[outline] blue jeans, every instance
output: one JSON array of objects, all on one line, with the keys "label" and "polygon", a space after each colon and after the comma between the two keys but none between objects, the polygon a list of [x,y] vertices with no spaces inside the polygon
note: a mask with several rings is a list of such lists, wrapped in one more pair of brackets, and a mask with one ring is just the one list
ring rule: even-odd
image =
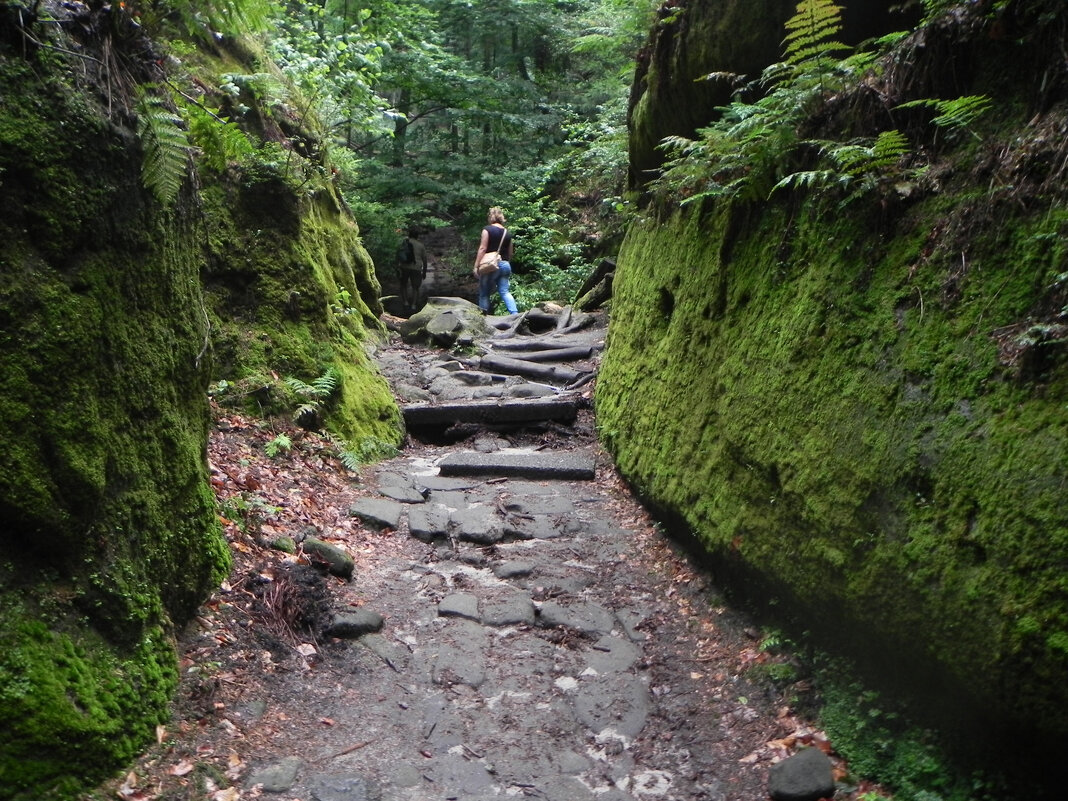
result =
[{"label": "blue jeans", "polygon": [[514,299],[509,290],[511,271],[510,263],[502,260],[497,272],[479,277],[479,286],[478,305],[484,312],[488,312],[490,307],[490,296],[494,290],[498,292],[510,315],[517,313],[517,307]]}]

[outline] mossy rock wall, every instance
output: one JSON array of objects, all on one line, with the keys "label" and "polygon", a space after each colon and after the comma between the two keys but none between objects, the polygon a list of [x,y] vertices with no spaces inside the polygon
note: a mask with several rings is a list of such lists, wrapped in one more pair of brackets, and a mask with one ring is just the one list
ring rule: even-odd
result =
[{"label": "mossy rock wall", "polygon": [[137,753],[165,717],[178,672],[173,636],[227,571],[229,561],[207,480],[207,323],[199,280],[201,227],[188,194],[167,214],[140,188],[139,149],[126,120],[109,119],[93,100],[50,72],[48,58],[29,63],[18,54],[0,53],[0,331],[0,420],[4,442],[0,462],[0,798],[34,800],[72,797],[81,784],[107,774]]},{"label": "mossy rock wall", "polygon": [[340,376],[338,396],[329,403],[325,426],[355,446],[370,440],[396,445],[403,434],[399,412],[385,380],[379,375],[365,349],[372,339],[383,336],[379,287],[370,258],[361,241],[358,227],[330,184],[316,183],[311,191],[298,190],[277,176],[243,176],[241,180],[219,181],[203,191],[207,223],[205,286],[214,327],[214,378],[230,382],[252,411],[292,415],[297,405],[281,391],[277,376],[310,382],[331,368]]},{"label": "mossy rock wall", "polygon": [[141,186],[141,152],[130,107],[133,86],[95,84],[54,50],[37,49],[11,28],[0,43],[0,418],[5,443],[0,466],[0,800],[51,801],[70,799],[129,762],[154,738],[156,725],[166,720],[178,675],[174,636],[226,574],[230,561],[207,476],[208,388],[213,378],[243,381],[254,388],[253,407],[269,412],[286,375],[311,380],[331,368],[339,377],[339,390],[323,410],[327,426],[353,443],[398,443],[402,433],[398,409],[364,349],[380,330],[378,286],[357,226],[321,169],[308,164],[307,181],[266,165],[188,180],[175,203],[166,209]]},{"label": "mossy rock wall", "polygon": [[[608,346],[595,399],[601,435],[626,477],[678,532],[698,542],[724,585],[769,609],[779,620],[820,635],[824,644],[863,660],[900,691],[914,694],[941,725],[982,743],[1055,752],[1068,738],[1068,442],[1068,374],[1063,315],[1068,303],[1068,211],[1061,191],[1036,189],[1046,174],[1047,129],[1059,131],[1068,112],[1028,55],[1057,49],[995,38],[978,26],[973,44],[963,43],[975,82],[959,93],[989,91],[998,109],[978,142],[968,136],[927,193],[840,206],[837,199],[778,194],[766,203],[649,214],[630,228],[618,260]],[[936,51],[942,64],[955,62],[947,34]],[[1001,167],[994,153],[1013,154]]]},{"label": "mossy rock wall", "polygon": [[[628,117],[630,176],[631,188],[638,188],[651,178],[664,160],[657,146],[669,135],[691,137],[715,117],[717,108],[729,104],[734,87],[727,80],[703,80],[709,73],[735,73],[754,80],[766,66],[781,59],[785,21],[795,13],[798,0],[680,0],[659,6],[657,20],[639,57],[630,99]],[[853,43],[910,26],[910,15],[890,11],[903,5],[896,0],[856,0],[845,5],[843,41]]]},{"label": "mossy rock wall", "polygon": [[884,236],[866,235],[854,220],[836,219],[811,207],[790,222],[791,209],[772,206],[744,223],[693,214],[632,227],[621,254],[614,289],[612,328],[595,398],[601,434],[623,473],[655,507],[693,532],[726,582],[767,602],[854,653],[869,653],[948,702],[967,697],[976,706],[944,710],[965,720],[987,713],[1023,726],[1067,736],[1068,674],[1068,411],[1068,367],[1051,349],[1039,384],[1005,374],[995,336],[1001,327],[1016,325],[1063,270],[1064,244],[1048,252],[1039,245],[1068,235],[1068,212],[1000,220],[967,255],[969,269],[962,297],[949,307],[939,301],[948,275],[921,257],[938,205],[932,202]]}]

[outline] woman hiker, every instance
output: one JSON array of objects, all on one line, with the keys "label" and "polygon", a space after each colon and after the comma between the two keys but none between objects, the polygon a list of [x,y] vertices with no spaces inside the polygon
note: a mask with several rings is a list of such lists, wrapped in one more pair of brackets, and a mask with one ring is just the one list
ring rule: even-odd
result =
[{"label": "woman hiker", "polygon": [[[479,279],[478,305],[483,312],[488,313],[490,306],[490,294],[496,289],[510,314],[517,314],[517,307],[514,299],[509,290],[510,278],[512,272],[510,262],[514,248],[512,236],[505,226],[505,217],[501,208],[495,206],[488,209],[488,225],[482,229],[478,251],[475,258],[474,275]],[[478,266],[484,255],[497,251],[501,257],[497,271],[479,276]]]}]

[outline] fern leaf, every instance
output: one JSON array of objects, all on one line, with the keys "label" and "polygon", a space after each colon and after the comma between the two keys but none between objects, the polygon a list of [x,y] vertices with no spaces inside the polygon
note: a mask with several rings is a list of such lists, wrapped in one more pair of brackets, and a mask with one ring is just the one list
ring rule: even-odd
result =
[{"label": "fern leaf", "polygon": [[314,387],[295,377],[288,377],[284,379],[284,383],[299,394],[305,396],[313,396],[315,391]]},{"label": "fern leaf", "polygon": [[795,15],[786,22],[787,35],[783,41],[785,54],[787,63],[797,66],[832,52],[850,50],[847,46],[832,39],[842,31],[842,7],[837,5],[831,0],[802,0],[797,5]]},{"label": "fern leaf", "polygon": [[940,127],[966,129],[992,106],[990,98],[985,95],[971,95],[947,101],[939,101],[937,107],[940,114],[931,121]]},{"label": "fern leaf", "polygon": [[325,399],[330,397],[338,387],[339,383],[339,376],[331,367],[321,376],[315,379],[312,385],[314,389],[316,397]]},{"label": "fern leaf", "polygon": [[780,189],[796,189],[809,188],[833,183],[837,177],[837,173],[831,170],[812,170],[796,172],[786,176],[772,187],[771,194]]},{"label": "fern leaf", "polygon": [[221,173],[233,162],[238,162],[254,153],[254,148],[245,134],[235,123],[223,120],[216,115],[194,105],[190,104],[186,109],[190,127],[189,138],[194,145],[199,148],[201,163],[210,170],[216,173]]},{"label": "fern leaf", "polygon": [[877,168],[882,169],[894,165],[909,153],[908,141],[905,135],[899,130],[894,129],[880,132],[872,148],[872,162]]},{"label": "fern leaf", "polygon": [[142,145],[143,155],[141,174],[143,185],[150,190],[165,207],[171,205],[177,197],[185,177],[188,164],[189,149],[185,134],[181,127],[182,118],[166,107],[161,99],[145,94],[137,102],[138,134]]},{"label": "fern leaf", "polygon": [[318,402],[310,402],[299,405],[293,414],[293,419],[298,422],[304,419],[314,420],[318,416],[320,405]]},{"label": "fern leaf", "polygon": [[350,450],[342,450],[339,456],[342,465],[347,469],[353,472],[357,472],[361,466],[362,463],[358,454]]},{"label": "fern leaf", "polygon": [[292,447],[292,439],[283,433],[277,435],[274,439],[265,444],[264,450],[267,456],[272,458],[280,453],[289,451]]},{"label": "fern leaf", "polygon": [[932,121],[935,125],[952,130],[967,130],[976,136],[970,129],[971,124],[992,107],[992,102],[987,95],[971,95],[949,100],[925,98],[898,104],[897,109],[923,107],[933,108],[938,114]]}]

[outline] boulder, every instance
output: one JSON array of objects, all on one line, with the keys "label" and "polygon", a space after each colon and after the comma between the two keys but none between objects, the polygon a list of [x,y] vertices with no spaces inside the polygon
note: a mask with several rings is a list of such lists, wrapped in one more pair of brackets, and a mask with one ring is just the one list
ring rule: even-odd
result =
[{"label": "boulder", "polygon": [[460,298],[442,297],[430,297],[425,307],[407,320],[399,323],[398,328],[404,341],[412,343],[427,343],[443,347],[452,347],[458,345],[468,345],[487,336],[491,333],[478,306]]},{"label": "boulder", "polygon": [[772,766],[769,773],[769,793],[775,801],[817,801],[823,798],[831,798],[835,791],[831,760],[819,748],[807,748]]}]

